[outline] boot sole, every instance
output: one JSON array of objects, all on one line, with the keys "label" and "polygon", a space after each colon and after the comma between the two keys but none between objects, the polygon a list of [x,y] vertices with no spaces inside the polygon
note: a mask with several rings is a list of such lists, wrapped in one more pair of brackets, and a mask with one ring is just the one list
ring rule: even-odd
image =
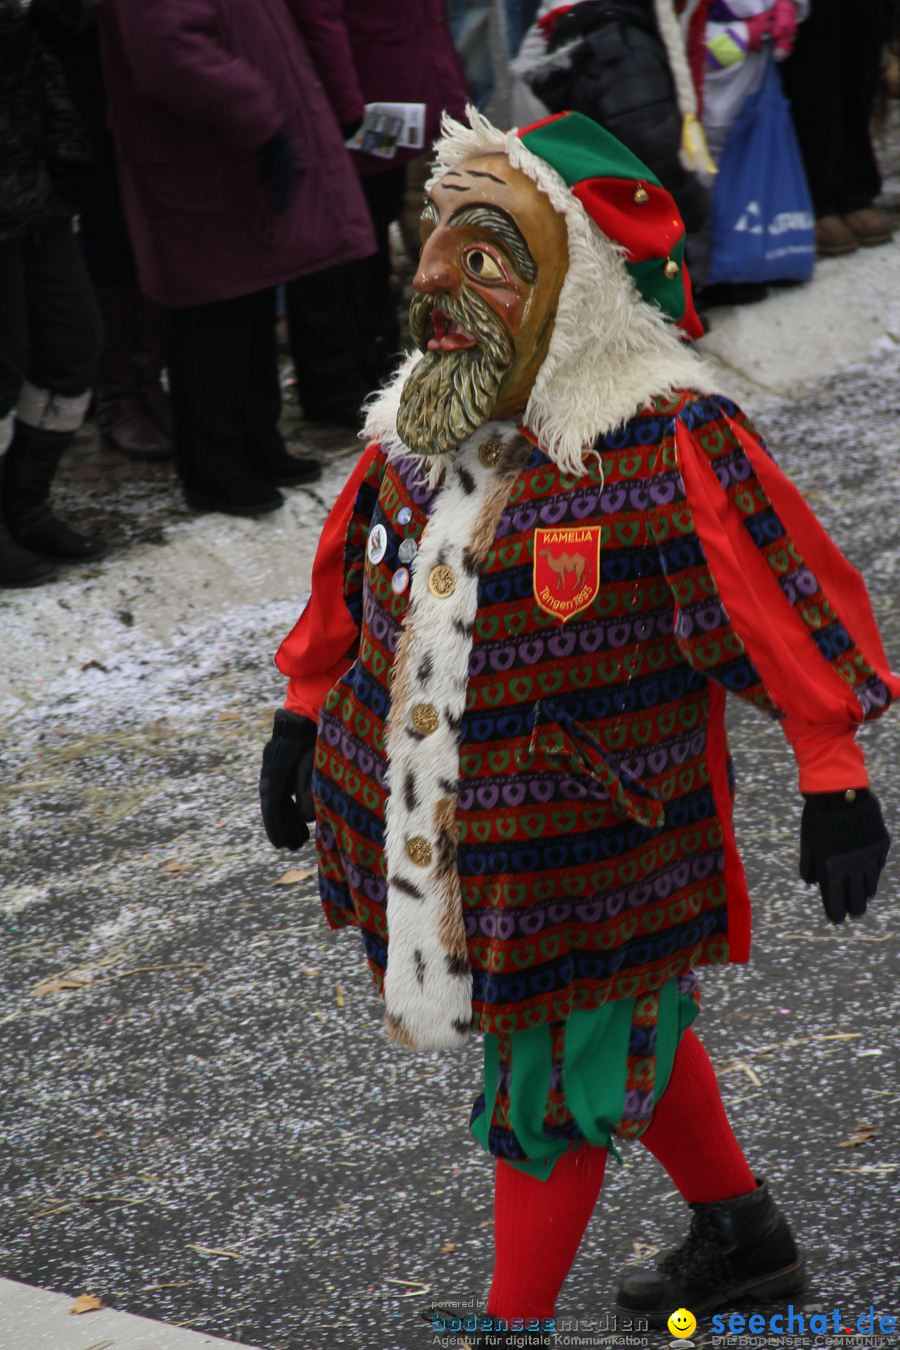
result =
[{"label": "boot sole", "polygon": [[[786,1294],[799,1292],[806,1284],[805,1263],[799,1258],[794,1264],[730,1288],[725,1295],[716,1295],[703,1303],[692,1302],[691,1312],[702,1314],[751,1298],[760,1301],[773,1301]],[[617,1314],[631,1318],[646,1320],[651,1328],[665,1327],[670,1313],[630,1307],[617,1302],[614,1309]]]},{"label": "boot sole", "polygon": [[227,502],[212,496],[192,491],[185,491],[184,495],[188,506],[199,512],[208,513],[220,513],[234,516],[252,518],[270,513],[282,507],[284,503],[283,498],[279,495],[263,502],[242,504],[235,502]]},{"label": "boot sole", "polygon": [[58,574],[56,568],[52,568],[47,571],[24,579],[5,579],[0,576],[0,589],[24,589],[39,586],[56,578]]}]

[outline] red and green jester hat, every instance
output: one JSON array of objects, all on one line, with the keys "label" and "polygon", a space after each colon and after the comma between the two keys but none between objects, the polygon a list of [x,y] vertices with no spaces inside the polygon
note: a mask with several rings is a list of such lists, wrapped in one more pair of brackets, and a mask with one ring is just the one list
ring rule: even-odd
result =
[{"label": "red and green jester hat", "polygon": [[415,349],[368,407],[367,446],[327,519],[313,567],[311,600],[275,658],[290,685],[264,757],[260,796],[268,835],[276,846],[299,847],[314,813],[321,899],[330,926],[358,928],[390,1037],[415,1050],[454,1049],[483,1034],[486,1072],[471,1124],[476,1138],[507,1165],[545,1180],[582,1145],[605,1150],[614,1135],[641,1137],[651,1126],[696,1006],[696,972],[705,965],[748,960],[751,908],[732,826],[732,775],[723,717],[729,691],[780,722],[800,770],[803,877],[819,884],[831,920],[862,913],[874,892],[889,842],[854,734],[897,694],[863,584],[687,339],[701,335],[684,260],[684,229],[671,197],[645,166],[599,125],[574,112],[505,133],[471,109],[468,126],[446,119],[422,217],[422,249],[409,316]]}]

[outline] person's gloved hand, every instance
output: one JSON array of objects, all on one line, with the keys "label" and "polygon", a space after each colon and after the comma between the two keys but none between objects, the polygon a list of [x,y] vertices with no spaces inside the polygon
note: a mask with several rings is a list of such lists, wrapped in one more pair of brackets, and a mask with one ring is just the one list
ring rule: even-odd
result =
[{"label": "person's gloved hand", "polygon": [[261,147],[256,156],[256,167],[257,177],[267,193],[272,210],[277,214],[287,209],[292,199],[294,191],[294,161],[286,132],[283,128],[278,131]]},{"label": "person's gloved hand", "polygon": [[801,824],[800,855],[800,875],[807,884],[818,883],[827,916],[835,924],[841,923],[847,915],[858,917],[865,913],[867,900],[875,895],[879,878],[889,851],[890,837],[886,829],[878,800],[868,789],[857,789],[849,794],[842,792],[806,794]]},{"label": "person's gloved hand", "polygon": [[772,10],[763,13],[749,17],[744,20],[747,29],[748,43],[748,49],[752,52],[760,52],[764,42],[770,36],[772,29]]},{"label": "person's gloved hand", "polygon": [[774,43],[776,61],[788,56],[792,50],[798,26],[796,5],[793,0],[775,0],[771,12],[771,33]]},{"label": "person's gloved hand", "polygon": [[310,718],[282,709],[275,713],[272,737],[264,748],[259,784],[260,802],[263,821],[268,838],[275,847],[296,850],[309,840],[311,834],[306,824],[315,820],[311,788],[317,728]]}]

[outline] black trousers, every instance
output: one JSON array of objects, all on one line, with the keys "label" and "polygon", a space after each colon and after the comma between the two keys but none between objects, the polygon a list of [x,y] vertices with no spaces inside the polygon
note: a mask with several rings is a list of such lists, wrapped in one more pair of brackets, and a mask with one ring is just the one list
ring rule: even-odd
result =
[{"label": "black trousers", "polygon": [[871,205],[882,188],[869,130],[880,65],[881,45],[888,33],[888,6],[881,0],[814,0],[809,17],[799,27],[794,51],[781,67],[783,86],[788,95],[816,215],[845,214]]},{"label": "black trousers", "polygon": [[93,165],[83,184],[80,207],[79,238],[92,282],[97,287],[119,286],[136,283],[137,272],[122,204],[113,138],[109,131],[100,131],[91,138]]},{"label": "black trousers", "polygon": [[177,470],[186,487],[201,489],[242,478],[284,447],[278,428],[281,400],[277,363],[275,291],[271,289],[225,301],[190,308],[165,310],[166,350]]},{"label": "black trousers", "polygon": [[69,399],[85,393],[92,387],[103,344],[102,322],[77,240],[69,224],[0,246],[0,420],[14,410],[24,381]]},{"label": "black trousers", "polygon": [[392,369],[401,344],[396,299],[392,285],[388,227],[401,213],[405,189],[405,165],[385,171],[360,178],[375,231],[378,250],[371,256],[296,279],[285,288],[287,318],[299,400],[308,416],[323,420],[352,412]]}]

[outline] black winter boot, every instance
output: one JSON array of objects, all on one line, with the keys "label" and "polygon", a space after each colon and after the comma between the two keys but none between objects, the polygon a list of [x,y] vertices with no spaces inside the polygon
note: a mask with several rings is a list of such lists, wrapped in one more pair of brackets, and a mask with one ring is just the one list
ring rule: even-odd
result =
[{"label": "black winter boot", "polygon": [[247,452],[252,471],[269,483],[284,486],[302,485],[318,480],[321,475],[321,464],[315,458],[301,458],[293,455],[288,451],[279,433],[271,437],[266,447],[257,446]]},{"label": "black winter boot", "polygon": [[[56,571],[50,561],[20,546],[10,535],[0,514],[0,587],[26,587],[36,585],[51,578]],[[6,453],[0,456],[0,496],[2,496],[2,486],[5,468]]]},{"label": "black winter boot", "polygon": [[673,1310],[684,1306],[697,1315],[746,1298],[768,1301],[802,1289],[805,1269],[786,1221],[772,1201],[765,1180],[760,1180],[755,1191],[723,1202],[691,1204],[693,1213],[689,1233],[683,1244],[660,1259],[657,1271],[637,1270],[625,1272],[617,1294],[616,1311],[626,1316],[645,1318],[651,1326],[663,1326]]},{"label": "black winter boot", "polygon": [[46,429],[17,420],[13,440],[7,455],[2,491],[3,516],[12,538],[26,548],[47,557],[68,561],[91,561],[105,553],[105,541],[98,536],[78,534],[53,516],[48,501],[51,484],[61,457],[72,438],[72,432]]}]

